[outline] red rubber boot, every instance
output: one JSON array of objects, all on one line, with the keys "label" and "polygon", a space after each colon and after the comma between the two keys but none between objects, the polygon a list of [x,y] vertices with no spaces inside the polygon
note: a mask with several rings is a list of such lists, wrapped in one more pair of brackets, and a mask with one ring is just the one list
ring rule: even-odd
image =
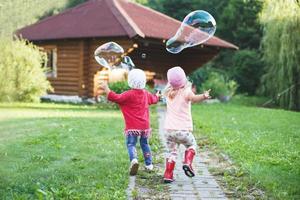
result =
[{"label": "red rubber boot", "polygon": [[185,152],[185,157],[183,165],[183,169],[185,173],[188,177],[194,177],[195,175],[195,173],[192,167],[193,157],[194,159],[195,154],[195,150],[191,148],[192,149],[187,149]]},{"label": "red rubber boot", "polygon": [[164,175],[164,182],[166,183],[170,183],[174,181],[173,176],[173,171],[175,167],[175,161],[167,159],[166,162],[166,167]]}]

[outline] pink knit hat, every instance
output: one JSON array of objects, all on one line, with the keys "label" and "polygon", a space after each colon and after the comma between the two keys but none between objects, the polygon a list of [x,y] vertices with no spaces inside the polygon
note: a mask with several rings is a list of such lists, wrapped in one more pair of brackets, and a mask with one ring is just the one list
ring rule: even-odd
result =
[{"label": "pink knit hat", "polygon": [[178,89],[182,87],[186,84],[187,80],[186,75],[184,71],[181,67],[177,66],[178,67],[174,67],[168,70],[167,75],[168,82],[169,82],[171,86],[175,89]]}]

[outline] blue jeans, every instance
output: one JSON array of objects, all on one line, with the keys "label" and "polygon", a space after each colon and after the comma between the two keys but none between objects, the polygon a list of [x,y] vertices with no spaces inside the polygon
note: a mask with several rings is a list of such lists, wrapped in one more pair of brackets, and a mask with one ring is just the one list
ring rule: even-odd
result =
[{"label": "blue jeans", "polygon": [[[150,147],[148,143],[148,137],[140,136],[140,144],[141,148],[142,148],[145,165],[147,165],[147,166],[152,164],[152,158],[151,151]],[[137,160],[137,155],[136,146],[137,140],[139,136],[132,135],[128,135],[127,137],[126,135],[126,143],[130,160],[131,162],[135,157]]]}]

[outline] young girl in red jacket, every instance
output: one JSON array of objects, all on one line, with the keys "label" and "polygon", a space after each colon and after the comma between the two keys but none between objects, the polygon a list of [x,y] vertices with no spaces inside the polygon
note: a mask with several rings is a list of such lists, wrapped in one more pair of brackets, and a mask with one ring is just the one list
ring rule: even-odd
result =
[{"label": "young girl in red jacket", "polygon": [[128,77],[128,84],[131,89],[121,94],[117,94],[109,89],[108,85],[106,83],[102,83],[100,87],[105,91],[107,95],[107,99],[118,104],[122,112],[125,122],[125,130],[126,142],[129,156],[131,164],[130,165],[130,175],[136,175],[139,167],[136,149],[136,145],[138,138],[143,152],[145,167],[148,171],[153,169],[152,161],[152,157],[150,147],[148,142],[151,132],[149,120],[149,105],[156,104],[159,100],[158,94],[154,95],[150,93],[144,89],[146,84],[146,76],[143,70],[138,69],[134,69],[129,72]]}]

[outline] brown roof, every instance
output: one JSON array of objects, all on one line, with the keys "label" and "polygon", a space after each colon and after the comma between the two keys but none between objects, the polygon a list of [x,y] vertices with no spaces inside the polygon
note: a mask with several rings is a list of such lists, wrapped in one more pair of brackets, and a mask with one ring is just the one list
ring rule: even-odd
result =
[{"label": "brown roof", "polygon": [[[67,10],[61,13],[44,19],[36,23],[18,30],[17,34],[29,40],[35,41],[39,40],[66,39],[75,38],[104,37],[112,37],[125,36],[130,38],[138,36],[143,38],[168,39],[172,37],[180,26],[181,22],[161,13],[136,3],[125,0],[89,0],[89,1]],[[213,37],[205,43],[207,45],[238,49],[238,47],[217,37]]]}]

